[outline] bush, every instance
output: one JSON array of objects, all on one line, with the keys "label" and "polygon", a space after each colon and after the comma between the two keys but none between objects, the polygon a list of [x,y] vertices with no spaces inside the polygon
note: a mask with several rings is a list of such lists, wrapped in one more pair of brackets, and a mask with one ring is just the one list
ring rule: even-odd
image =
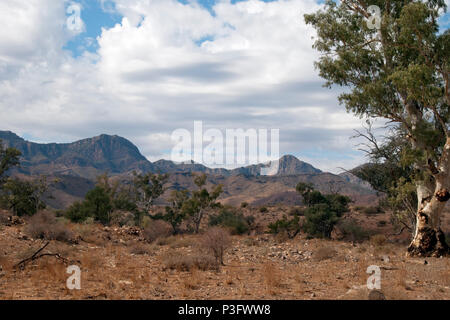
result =
[{"label": "bush", "polygon": [[86,206],[82,203],[77,201],[78,202],[73,203],[66,211],[65,213],[65,217],[75,223],[77,223],[84,222],[88,217],[89,219],[90,215],[89,211]]},{"label": "bush", "polygon": [[240,208],[247,208],[249,204],[247,203],[249,202],[242,202],[240,206],[242,207]]},{"label": "bush", "polygon": [[149,220],[146,227],[145,228],[143,234],[145,239],[149,242],[153,242],[158,239],[162,238],[166,238],[172,235],[172,230],[173,230],[170,224],[162,220]]},{"label": "bush", "polygon": [[337,226],[338,229],[342,235],[343,239],[348,240],[354,242],[360,242],[368,239],[369,237],[369,232],[364,229],[359,225],[357,224],[356,220],[352,219],[341,221]]},{"label": "bush", "polygon": [[203,270],[201,271],[212,270],[218,271],[219,265],[215,258],[209,255],[195,254],[184,255],[176,254],[170,254],[163,258],[164,269],[168,269],[180,271],[191,271],[194,269]]},{"label": "bush", "polygon": [[275,222],[268,225],[269,231],[270,233],[275,234],[283,234],[287,235],[287,237],[291,239],[295,237],[300,231],[300,227],[299,218],[296,214],[292,219],[288,220],[286,216],[285,216],[281,219]]},{"label": "bush", "polygon": [[333,258],[335,255],[336,257],[337,252],[336,250],[330,247],[322,247],[315,251],[314,254],[314,259],[318,261],[321,261]]},{"label": "bush", "polygon": [[260,207],[259,210],[260,213],[267,213],[268,211],[267,207],[263,206],[264,207]]},{"label": "bush", "polygon": [[338,222],[338,218],[335,213],[331,210],[330,206],[326,204],[319,204],[311,207],[306,210],[305,214],[306,220],[304,225],[304,229],[307,234],[312,237],[326,238],[330,238],[334,225]]},{"label": "bush", "polygon": [[26,226],[25,231],[29,236],[35,239],[57,240],[58,241],[73,242],[74,236],[71,230],[65,226],[63,222],[57,220],[53,212],[47,211],[40,211],[29,219],[28,225]]},{"label": "bush", "polygon": [[226,230],[219,227],[212,227],[207,230],[201,239],[201,245],[214,256],[218,264],[224,265],[223,258],[225,251],[231,244],[231,238],[229,234]]},{"label": "bush", "polygon": [[368,215],[375,214],[379,214],[384,213],[380,206],[368,206],[370,207],[365,207],[362,211],[363,213]]},{"label": "bush", "polygon": [[119,210],[115,210],[111,215],[110,224],[115,225],[122,227],[123,226],[134,226],[135,224],[135,216],[132,212]]},{"label": "bush", "polygon": [[305,212],[306,211],[302,208],[298,207],[294,207],[290,209],[288,214],[291,216],[304,216]]},{"label": "bush", "polygon": [[136,243],[130,247],[130,252],[131,254],[140,255],[151,255],[153,252],[152,247],[151,247],[148,245],[141,243]]},{"label": "bush", "polygon": [[221,209],[220,214],[210,216],[209,221],[209,226],[221,226],[229,229],[232,234],[236,234],[240,235],[248,232],[250,228],[253,223],[254,217],[246,217],[235,209],[231,207],[225,207]]}]

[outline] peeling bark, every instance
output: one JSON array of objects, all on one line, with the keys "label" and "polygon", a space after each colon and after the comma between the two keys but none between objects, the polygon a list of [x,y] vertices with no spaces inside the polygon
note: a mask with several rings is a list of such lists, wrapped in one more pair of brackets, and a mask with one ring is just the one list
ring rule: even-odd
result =
[{"label": "peeling bark", "polygon": [[[450,138],[447,138],[444,146],[439,165],[438,172],[433,175],[433,182],[434,188],[431,189],[429,184],[422,181],[418,183],[417,190],[419,205],[417,215],[415,234],[413,239],[408,249],[409,256],[441,256],[448,255],[450,251],[449,247],[446,242],[444,233],[440,230],[440,220],[446,204],[450,197],[449,188],[450,190]],[[434,193],[430,191],[434,189]]]}]

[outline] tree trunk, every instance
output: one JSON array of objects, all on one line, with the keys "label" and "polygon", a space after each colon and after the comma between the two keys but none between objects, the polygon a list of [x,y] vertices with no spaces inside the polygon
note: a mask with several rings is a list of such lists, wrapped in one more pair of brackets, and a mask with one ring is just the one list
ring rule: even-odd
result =
[{"label": "tree trunk", "polygon": [[450,138],[447,138],[442,153],[438,170],[433,175],[432,180],[428,181],[423,181],[417,184],[418,208],[416,219],[416,227],[414,237],[408,249],[409,256],[443,256],[449,254],[449,248],[446,243],[445,236],[440,227],[441,216],[450,197]]}]

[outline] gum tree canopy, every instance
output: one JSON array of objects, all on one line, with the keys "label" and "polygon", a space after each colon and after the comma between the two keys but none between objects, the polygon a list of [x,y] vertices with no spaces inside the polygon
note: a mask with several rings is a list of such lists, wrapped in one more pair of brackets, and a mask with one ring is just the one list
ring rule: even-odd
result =
[{"label": "gum tree canopy", "polygon": [[[314,14],[305,15],[305,21],[316,29],[317,35],[314,46],[320,53],[320,57],[316,64],[321,76],[327,80],[326,86],[338,85],[349,89],[339,97],[340,103],[345,105],[348,111],[360,117],[373,118],[383,118],[393,123],[406,134],[409,143],[402,157],[414,166],[413,179],[417,188],[418,205],[416,227],[413,239],[408,249],[409,255],[424,256],[440,256],[450,253],[444,235],[440,228],[440,219],[450,195],[450,139],[449,130],[450,110],[449,78],[450,30],[439,30],[438,17],[446,11],[445,1],[441,0],[428,1],[350,0],[342,0],[338,2],[326,1],[323,8]],[[372,10],[371,5],[377,6],[379,10]]]}]

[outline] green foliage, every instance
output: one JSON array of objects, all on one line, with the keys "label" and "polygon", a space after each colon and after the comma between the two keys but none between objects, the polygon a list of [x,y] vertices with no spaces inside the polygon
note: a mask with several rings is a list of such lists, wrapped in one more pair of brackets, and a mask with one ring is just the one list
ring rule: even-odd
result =
[{"label": "green foliage", "polygon": [[259,208],[259,212],[262,213],[267,213],[268,212],[268,208],[264,206],[263,206]]},{"label": "green foliage", "polygon": [[351,201],[350,197],[338,194],[328,194],[324,195],[315,189],[311,184],[299,183],[296,188],[296,189],[302,196],[307,207],[304,213],[306,218],[304,226],[304,230],[312,237],[322,237],[329,238],[334,227],[334,226],[339,220],[343,213],[348,212],[348,205]]},{"label": "green foliage", "polygon": [[0,142],[0,189],[7,179],[7,171],[13,167],[19,165],[19,159],[21,155],[21,152],[14,148],[6,148],[3,144],[1,139]]},{"label": "green foliage", "polygon": [[350,204],[351,200],[348,196],[346,196],[338,194],[328,194],[330,195],[325,195],[325,197],[330,208],[333,212],[335,212],[338,217],[341,217],[343,213],[347,212],[349,210],[348,205]]},{"label": "green foliage", "polygon": [[342,236],[342,238],[353,242],[360,242],[368,239],[370,235],[370,234],[367,230],[363,229],[354,219],[347,219],[343,221],[341,221],[338,223],[337,227]]},{"label": "green foliage", "polygon": [[167,181],[169,177],[167,174],[155,174],[151,173],[143,174],[138,174],[134,173],[134,192],[136,196],[136,202],[137,206],[141,211],[143,215],[148,215],[152,206],[154,205],[154,201],[158,198],[163,194],[165,190],[164,185]]},{"label": "green foliage", "polygon": [[66,218],[67,218],[74,222],[84,222],[87,218],[92,217],[95,221],[99,221],[103,224],[109,224],[113,207],[110,196],[108,194],[107,190],[99,186],[97,186],[86,194],[84,202],[76,202],[69,207],[66,212]]},{"label": "green foliage", "polygon": [[101,187],[96,187],[90,191],[86,194],[85,199],[84,205],[86,206],[86,209],[95,220],[99,221],[104,224],[109,223],[111,213],[113,208],[111,202],[111,200],[106,190]]},{"label": "green foliage", "polygon": [[281,233],[285,234],[291,239],[293,238],[300,232],[301,228],[300,224],[299,217],[298,215],[295,215],[291,218],[289,220],[287,216],[283,216],[283,218],[278,220],[275,222],[268,225],[269,231],[270,233],[275,234],[281,234]]},{"label": "green foliage", "polygon": [[248,232],[253,222],[253,217],[244,217],[244,215],[236,209],[230,206],[226,206],[222,208],[218,214],[210,216],[209,221],[209,226],[221,226],[230,230],[231,233],[240,235]]},{"label": "green foliage", "polygon": [[335,212],[333,212],[328,204],[316,204],[306,210],[305,215],[306,219],[303,227],[305,231],[308,235],[312,237],[327,238],[331,238],[331,233],[333,229],[335,224],[339,221],[339,219]]},{"label": "green foliage", "polygon": [[[433,190],[437,187],[436,181],[448,173],[448,169],[439,165],[447,161],[448,153],[444,146],[449,137],[450,107],[449,79],[450,55],[450,30],[439,30],[438,18],[447,9],[444,0],[415,1],[374,1],[370,3],[379,7],[382,13],[380,29],[369,28],[365,16],[369,16],[366,4],[360,1],[335,1],[327,0],[322,9],[315,13],[305,15],[305,21],[314,27],[318,35],[313,47],[321,53],[316,65],[320,74],[326,81],[326,86],[338,85],[349,89],[340,95],[339,100],[349,111],[360,117],[388,119],[392,130],[383,143],[378,143],[372,133],[362,135],[369,143],[367,152],[371,160],[370,164],[359,168],[352,173],[367,181],[378,191],[385,193],[388,198],[386,202],[394,212],[393,219],[415,231],[414,218],[417,206],[417,193],[412,187]],[[435,209],[433,214],[438,214],[440,209]]]},{"label": "green foliage", "polygon": [[194,178],[194,182],[199,189],[193,192],[191,196],[188,200],[183,203],[181,210],[190,218],[193,225],[193,232],[198,233],[201,222],[205,213],[209,209],[216,208],[220,207],[220,203],[216,202],[217,198],[219,197],[222,192],[222,185],[218,185],[210,191],[205,188],[207,176],[205,174],[197,175],[193,174]]},{"label": "green foliage", "polygon": [[6,208],[13,211],[15,215],[21,216],[28,215],[34,215],[37,211],[45,208],[46,206],[42,199],[43,194],[47,191],[48,185],[45,177],[40,177],[42,178],[30,181],[13,178],[9,178],[4,184],[0,198],[0,204]]},{"label": "green foliage", "polygon": [[175,190],[171,192],[171,197],[169,198],[170,206],[165,206],[165,214],[161,216],[162,215],[157,215],[153,218],[158,219],[162,219],[169,223],[172,227],[175,234],[179,232],[179,227],[185,218],[187,213],[183,209],[184,203],[189,200],[189,195],[187,190]]},{"label": "green foliage", "polygon": [[76,202],[75,202],[67,209],[65,213],[65,217],[73,222],[78,223],[84,222],[88,217],[92,217],[88,209],[84,204],[84,203],[78,201]]}]

